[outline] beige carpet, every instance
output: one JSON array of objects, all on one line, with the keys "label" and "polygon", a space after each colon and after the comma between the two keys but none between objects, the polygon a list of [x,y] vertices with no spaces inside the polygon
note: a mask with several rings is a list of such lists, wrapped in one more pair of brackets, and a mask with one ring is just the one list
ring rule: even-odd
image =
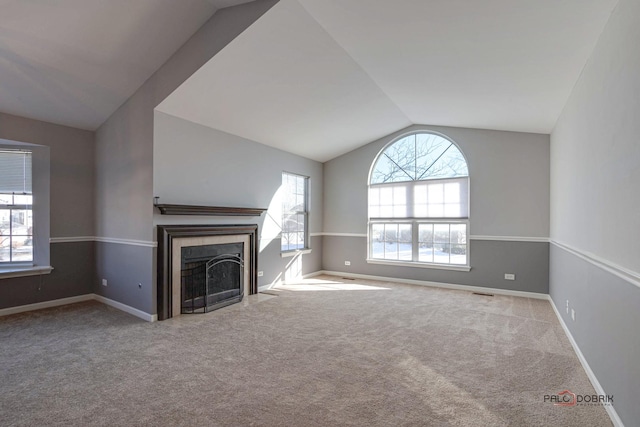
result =
[{"label": "beige carpet", "polygon": [[234,305],[206,315],[192,315],[150,324],[99,303],[85,303],[0,318],[0,426],[10,426],[434,426],[611,426],[604,407],[559,407],[543,402],[543,396],[569,389],[576,393],[595,393],[547,301],[500,296],[486,297],[465,292],[382,282],[342,280],[323,275],[302,285],[289,285],[248,305]]}]

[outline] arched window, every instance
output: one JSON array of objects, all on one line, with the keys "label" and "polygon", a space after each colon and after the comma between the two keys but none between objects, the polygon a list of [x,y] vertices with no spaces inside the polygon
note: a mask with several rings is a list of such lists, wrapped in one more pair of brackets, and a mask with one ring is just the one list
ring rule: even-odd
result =
[{"label": "arched window", "polygon": [[378,155],[372,166],[369,181],[369,262],[381,261],[468,266],[469,173],[466,160],[457,146],[447,138],[433,133],[415,133],[400,138],[383,149]]}]

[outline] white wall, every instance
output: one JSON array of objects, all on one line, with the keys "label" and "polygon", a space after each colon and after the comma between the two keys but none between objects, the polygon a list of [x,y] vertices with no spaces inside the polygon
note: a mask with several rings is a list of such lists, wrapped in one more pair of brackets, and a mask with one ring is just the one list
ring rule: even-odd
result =
[{"label": "white wall", "polygon": [[637,237],[640,229],[640,200],[638,186],[640,182],[640,51],[637,44],[640,39],[640,1],[622,0],[614,12],[579,80],[551,136],[551,174],[552,178],[551,199],[551,237],[555,240],[593,254],[640,273],[640,242]]}]

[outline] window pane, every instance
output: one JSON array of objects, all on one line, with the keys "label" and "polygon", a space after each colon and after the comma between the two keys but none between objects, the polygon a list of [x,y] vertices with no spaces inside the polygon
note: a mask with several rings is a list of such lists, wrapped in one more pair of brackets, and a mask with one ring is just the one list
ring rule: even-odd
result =
[{"label": "window pane", "polygon": [[380,203],[380,188],[378,187],[371,187],[369,190],[369,205],[372,206],[379,205]]},{"label": "window pane", "polygon": [[419,204],[426,204],[427,202],[427,185],[423,184],[419,184],[414,186],[414,203]]},{"label": "window pane", "polygon": [[466,249],[466,245],[454,244],[451,247],[451,251],[450,260],[451,264],[466,264],[467,262]]},{"label": "window pane", "polygon": [[412,240],[412,228],[411,224],[400,224],[399,227],[399,238],[398,240],[402,242],[409,242],[409,244]]},{"label": "window pane", "polygon": [[444,203],[460,203],[460,183],[456,182],[444,183]]},{"label": "window pane", "polygon": [[399,255],[398,260],[411,261],[412,259],[412,243],[410,242],[401,242],[398,244],[399,250]]},{"label": "window pane", "polygon": [[458,218],[462,217],[460,210],[460,204],[445,204],[444,207],[444,215],[442,216],[449,218]]},{"label": "window pane", "polygon": [[430,244],[424,243],[420,243],[419,252],[419,261],[422,262],[433,262],[433,246],[429,243]]},{"label": "window pane", "polygon": [[417,137],[416,152],[417,174],[417,179],[424,179],[429,177],[429,173],[427,171],[445,151],[451,144],[451,142],[437,135],[431,134],[418,134]]},{"label": "window pane", "polygon": [[434,242],[441,243],[449,243],[450,239],[449,233],[449,229],[450,225],[448,224],[434,224]]},{"label": "window pane", "polygon": [[466,224],[451,224],[451,243],[456,244],[466,244]]},{"label": "window pane", "polygon": [[18,210],[14,209],[11,211],[12,221],[12,235],[32,235],[31,218],[31,210]]},{"label": "window pane", "polygon": [[394,242],[398,240],[398,225],[396,224],[385,224],[385,229],[384,240],[388,242]]},{"label": "window pane", "polygon": [[385,259],[398,259],[398,243],[395,241],[391,242],[387,241],[386,243],[385,241]]},{"label": "window pane", "polygon": [[398,182],[409,181],[413,180],[413,176],[408,175],[403,169],[399,168],[397,164],[391,161],[387,155],[383,154],[379,156],[379,157],[371,177],[371,184]]},{"label": "window pane", "polygon": [[425,175],[431,179],[440,178],[450,178],[464,176],[468,176],[468,171],[466,162],[463,155],[456,146],[452,144],[444,153],[433,166],[429,169]]},{"label": "window pane", "polygon": [[382,187],[380,190],[380,204],[383,205],[389,206],[393,205],[393,188],[391,187]]},{"label": "window pane", "polygon": [[381,241],[383,240],[384,226],[383,224],[373,224],[372,227],[372,239],[375,240]]},{"label": "window pane", "polygon": [[393,161],[396,166],[405,176],[404,181],[415,179],[415,158],[416,154],[415,149],[415,145],[416,135],[409,135],[399,140],[387,148],[384,153],[387,156]]},{"label": "window pane", "polygon": [[428,208],[428,217],[433,218],[444,218],[444,205],[440,204],[437,204],[433,205],[429,205]]},{"label": "window pane", "polygon": [[433,240],[433,224],[420,224],[419,227],[419,240],[420,242],[424,242],[431,243]]},{"label": "window pane", "polygon": [[385,245],[384,241],[378,240],[373,240],[372,243],[372,249],[371,254],[372,258],[384,259],[384,245]]},{"label": "window pane", "polygon": [[434,263],[441,263],[445,264],[449,263],[449,243],[434,243]]},{"label": "window pane", "polygon": [[428,187],[428,200],[429,204],[439,204],[444,203],[444,188],[443,184],[430,184]]}]

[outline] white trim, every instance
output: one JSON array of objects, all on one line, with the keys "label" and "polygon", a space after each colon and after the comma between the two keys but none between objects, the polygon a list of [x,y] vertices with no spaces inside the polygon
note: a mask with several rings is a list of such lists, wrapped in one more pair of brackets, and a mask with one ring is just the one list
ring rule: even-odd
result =
[{"label": "white trim", "polygon": [[136,246],[149,247],[157,247],[157,242],[152,241],[148,241],[128,239],[113,238],[103,237],[95,237],[95,241],[97,242],[112,243],[128,245]]},{"label": "white trim", "polygon": [[65,298],[42,302],[19,306],[2,309],[0,309],[0,317],[25,312],[32,311],[66,305],[81,302],[93,300],[94,296],[92,293],[83,295]]},{"label": "white trim", "polygon": [[14,278],[19,277],[33,276],[46,274],[50,274],[54,268],[51,266],[28,266],[24,267],[14,266],[8,266],[6,267],[0,268],[0,279]]},{"label": "white trim", "polygon": [[469,240],[494,241],[506,241],[529,242],[539,242],[548,243],[550,238],[546,237],[534,237],[512,236],[497,236],[475,235],[471,235]]},{"label": "white trim", "polygon": [[[597,394],[603,395],[607,394],[599,382],[595,374],[590,367],[586,359],[582,353],[577,343],[571,333],[550,295],[548,295],[548,299],[565,333],[585,371]],[[605,405],[604,407],[608,414],[612,422],[615,427],[625,427],[622,421],[619,417],[615,409],[612,405]]]},{"label": "white trim", "polygon": [[310,238],[311,237],[317,237],[326,235],[322,232],[313,232],[309,233]]},{"label": "white trim", "polygon": [[347,237],[359,237],[366,238],[368,234],[364,233],[347,233],[327,232],[323,232],[321,233],[315,233],[318,235],[326,236]]},{"label": "white trim", "polygon": [[95,241],[95,236],[73,236],[69,237],[52,237],[49,239],[50,243],[63,243],[78,242]]},{"label": "white trim", "polygon": [[49,239],[50,243],[59,243],[82,242],[91,241],[108,243],[112,243],[136,246],[149,247],[157,247],[157,242],[153,241],[149,241],[129,239],[114,238],[93,236],[71,236],[67,237],[54,237]]},{"label": "white trim", "polygon": [[282,258],[294,257],[299,255],[308,254],[312,252],[312,248],[306,248],[306,249],[287,251],[281,252],[281,254],[280,254]]},{"label": "white trim", "polygon": [[640,288],[640,273],[628,269],[587,251],[583,251],[563,243],[551,239],[551,243],[560,248],[618,277]]},{"label": "white trim", "polygon": [[132,307],[124,304],[96,294],[92,294],[95,300],[104,304],[115,308],[139,318],[148,322],[153,322],[157,321],[157,315],[153,313],[153,315]]},{"label": "white trim", "polygon": [[[475,235],[469,235],[470,240],[497,241],[506,241],[529,242],[538,242],[547,243],[551,240],[547,237],[535,237],[513,236],[497,236]],[[366,238],[368,234],[364,233],[347,233],[325,232],[319,233],[312,233],[312,236],[325,236],[348,237],[359,237]]]},{"label": "white trim", "polygon": [[450,265],[438,264],[422,262],[402,261],[398,261],[377,259],[366,259],[367,264],[374,264],[394,266],[401,266],[419,268],[435,269],[456,271],[460,271],[469,272],[471,269],[471,267],[467,265],[456,265],[452,264]]},{"label": "white trim", "polygon": [[157,314],[150,314],[113,300],[96,294],[86,294],[83,295],[59,299],[37,303],[1,309],[0,310],[0,317],[8,315],[31,311],[77,303],[81,302],[94,300],[104,304],[115,308],[130,314],[146,321],[151,322],[157,321]]},{"label": "white trim", "polygon": [[493,288],[454,284],[408,279],[403,279],[390,277],[367,275],[343,272],[323,270],[314,275],[324,274],[343,277],[402,283],[424,286],[451,289],[464,291],[489,293],[501,295],[523,297],[537,299],[548,299],[548,294]]}]

